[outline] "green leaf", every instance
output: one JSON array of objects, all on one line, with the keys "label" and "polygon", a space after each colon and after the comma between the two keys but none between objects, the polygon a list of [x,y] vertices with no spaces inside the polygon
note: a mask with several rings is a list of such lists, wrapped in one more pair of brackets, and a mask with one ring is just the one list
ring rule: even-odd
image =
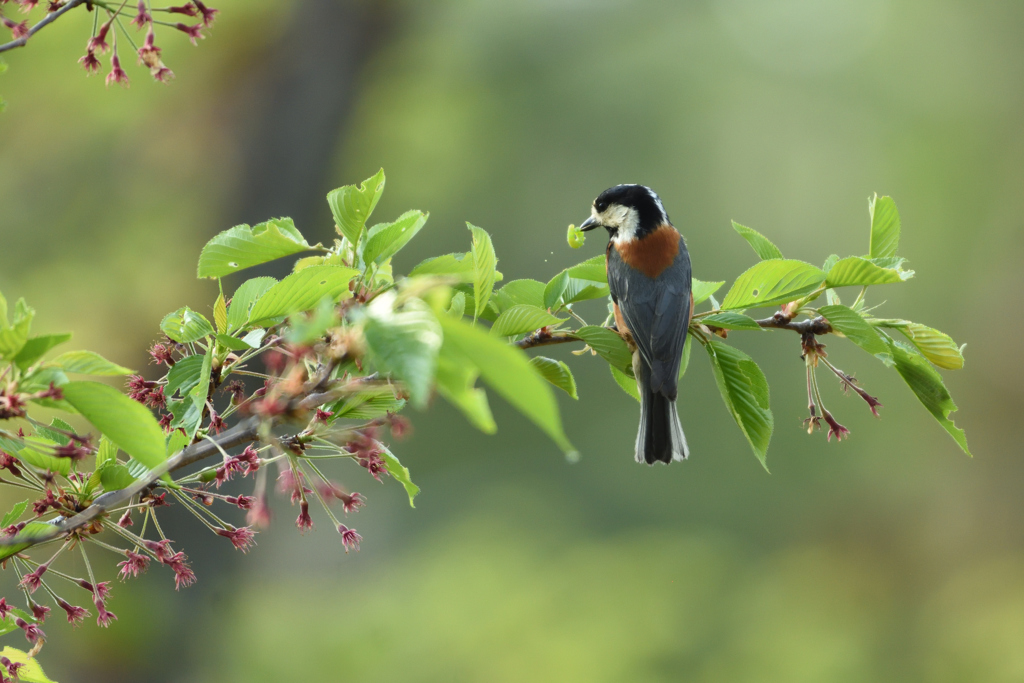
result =
[{"label": "green leaf", "polygon": [[866,351],[891,366],[893,361],[887,344],[873,327],[864,320],[859,314],[848,307],[839,304],[820,307],[817,311],[828,320],[834,331],[847,338]]},{"label": "green leaf", "polygon": [[216,341],[223,347],[235,351],[241,351],[248,350],[253,347],[241,339],[225,334],[216,334]]},{"label": "green leaf", "polygon": [[176,362],[174,366],[169,370],[167,377],[167,383],[165,387],[165,394],[166,398],[172,398],[177,391],[183,399],[200,381],[202,367],[205,359],[205,355],[190,355]]},{"label": "green leaf", "polygon": [[48,362],[46,366],[57,368],[67,373],[71,373],[98,376],[115,376],[131,374],[135,371],[110,362],[95,352],[81,350],[66,352]]},{"label": "green leaf", "polygon": [[348,290],[349,283],[359,272],[353,269],[339,266],[311,266],[288,276],[270,288],[254,305],[249,316],[249,323],[254,324],[312,309],[325,297],[335,302]]},{"label": "green leaf", "polygon": [[486,307],[491,296],[493,289],[497,260],[491,239],[487,232],[480,228],[466,223],[473,236],[472,251],[474,266],[473,292],[475,305],[474,320],[479,317]]},{"label": "green leaf", "polygon": [[544,309],[544,301],[545,283],[530,279],[520,279],[508,282],[494,295],[493,300],[499,304],[499,308],[502,312],[517,304],[525,304]]},{"label": "green leaf", "polygon": [[700,319],[701,324],[709,325],[724,329],[743,330],[763,330],[753,318],[733,311],[724,311],[724,312],[713,314]]},{"label": "green leaf", "polygon": [[184,429],[187,434],[191,437],[197,432],[202,416],[201,410],[190,397],[178,400],[168,400],[168,410],[174,417],[170,426],[173,429]]},{"label": "green leaf", "polygon": [[290,317],[288,333],[284,336],[291,344],[307,344],[323,337],[327,330],[338,326],[340,319],[334,303],[330,299],[324,298],[309,316],[302,314],[296,314]]},{"label": "green leaf", "polygon": [[811,264],[796,260],[774,259],[767,261],[762,261],[746,271],[738,277],[722,303],[722,309],[742,309],[765,306],[794,300],[814,290],[822,284],[825,279],[825,273]]},{"label": "green leaf", "polygon": [[[37,539],[43,539],[52,537],[54,526],[48,523],[33,521],[27,523],[17,535],[18,538],[30,541]],[[30,547],[32,543],[19,543],[15,545],[0,546],[0,563]],[[32,622],[37,621],[33,618],[26,618],[22,616],[25,621]],[[4,649],[3,654],[13,649],[8,647]],[[24,615],[24,613],[16,609],[15,612]],[[28,680],[23,677],[22,680]]]},{"label": "green leaf", "polygon": [[14,358],[13,362],[22,370],[26,369],[46,354],[49,350],[58,345],[69,341],[72,337],[71,333],[63,333],[59,334],[42,335],[34,337],[28,339]]},{"label": "green leaf", "polygon": [[67,433],[75,433],[74,428],[66,422],[54,416],[49,426],[37,425],[36,428],[38,435],[51,440],[60,445],[67,445],[71,440]]},{"label": "green leaf", "polygon": [[903,320],[885,320],[874,322],[879,326],[897,329],[930,361],[937,366],[946,369],[961,369],[965,363],[960,349],[949,335],[921,324]]},{"label": "green leaf", "polygon": [[624,373],[613,365],[608,364],[613,378],[620,387],[629,395],[639,402],[641,401],[636,379],[633,377]]},{"label": "green leaf", "polygon": [[180,343],[191,343],[199,340],[207,336],[214,335],[214,329],[208,320],[201,314],[185,306],[164,317],[160,324],[161,329],[169,338]]},{"label": "green leaf", "polygon": [[369,217],[372,213],[384,189],[385,183],[385,175],[382,168],[375,175],[361,183],[358,187],[354,185],[345,186],[334,190],[327,195],[327,200],[333,214],[338,231],[353,245],[358,244],[360,235]]},{"label": "green leaf", "polygon": [[35,313],[34,309],[28,306],[23,298],[19,298],[15,307],[15,314],[12,322],[8,324],[6,300],[0,294],[0,336],[0,359],[13,360],[20,352],[27,342],[31,326]]},{"label": "green leaf", "polygon": [[602,255],[598,255],[582,263],[567,269],[569,276],[573,278],[603,283],[607,283],[606,257]]},{"label": "green leaf", "polygon": [[24,500],[14,505],[11,510],[6,513],[0,521],[0,528],[5,528],[13,524],[18,521],[28,507],[29,503],[29,500]]},{"label": "green leaf", "polygon": [[563,390],[574,399],[578,399],[577,389],[574,378],[567,364],[547,357],[538,356],[531,358],[530,362],[545,379],[555,386]]},{"label": "green leaf", "polygon": [[[209,397],[213,354],[208,352],[202,356],[203,360],[200,370],[198,381],[188,394],[196,407],[201,413]],[[189,437],[194,436],[194,432],[190,432]]]},{"label": "green leaf", "polygon": [[856,286],[864,286],[902,282],[913,276],[914,271],[908,271],[901,268],[887,268],[877,265],[871,261],[860,257],[848,257],[838,261],[828,272],[827,283],[829,287]]},{"label": "green leaf", "polygon": [[394,386],[373,386],[352,396],[347,397],[331,406],[330,410],[334,415],[334,419],[340,418],[351,419],[371,419],[383,416],[389,413],[397,413],[404,408],[406,401],[396,396]]},{"label": "green leaf", "polygon": [[693,294],[694,302],[694,306],[698,305],[706,300],[726,283],[723,281],[714,282],[704,281],[692,278],[691,290]]},{"label": "green leaf", "polygon": [[227,331],[227,309],[225,300],[222,292],[220,292],[215,302],[213,309],[216,329],[219,334],[225,334]]},{"label": "green leaf", "polygon": [[100,480],[104,490],[109,492],[126,488],[137,480],[130,472],[127,466],[114,462],[109,462],[98,469]]},{"label": "green leaf", "polygon": [[369,230],[366,244],[363,253],[364,263],[381,263],[392,257],[400,250],[422,229],[429,215],[419,211],[408,211],[392,223],[375,226]]},{"label": "green leaf", "polygon": [[751,445],[755,455],[767,472],[766,455],[773,428],[773,417],[770,409],[768,385],[764,374],[753,360],[741,351],[712,338],[706,346],[719,390],[727,408]]},{"label": "green leaf", "polygon": [[245,326],[248,321],[252,307],[271,287],[277,284],[277,280],[271,277],[260,277],[248,280],[240,285],[232,298],[227,317],[227,332],[231,334]]},{"label": "green leaf", "polygon": [[966,454],[970,455],[964,431],[955,425],[950,416],[957,408],[937,371],[921,356],[904,348],[900,343],[889,340],[889,347],[895,361],[896,369],[925,407],[958,444]]},{"label": "green leaf", "polygon": [[438,365],[436,371],[437,390],[446,400],[459,409],[476,428],[487,434],[494,434],[497,428],[492,416],[485,391],[474,386],[479,373],[476,367],[466,362],[460,352],[449,343],[444,343],[438,357]]},{"label": "green leaf", "polygon": [[[841,304],[840,299],[834,289],[828,288],[826,291],[826,300],[829,305],[837,305]],[[822,268],[827,274],[831,269],[839,260],[839,256],[835,254],[831,254],[826,260]]]},{"label": "green leaf", "polygon": [[65,476],[69,474],[72,462],[70,458],[53,455],[53,450],[60,444],[50,439],[36,436],[24,438],[26,446],[16,453],[19,460],[43,470],[49,470]]},{"label": "green leaf", "polygon": [[117,446],[113,444],[107,436],[101,436],[95,461],[96,468],[101,468],[106,462],[116,462],[118,450]]},{"label": "green leaf", "polygon": [[570,277],[567,270],[563,270],[550,280],[545,287],[543,304],[545,309],[555,309],[567,287],[569,283]]},{"label": "green leaf", "polygon": [[586,280],[570,277],[558,303],[564,305],[586,300],[605,298],[609,296],[609,287],[605,284],[589,280]]},{"label": "green leaf", "polygon": [[684,376],[689,364],[693,339],[693,335],[688,335],[684,344],[678,377],[680,380]]},{"label": "green leaf", "polygon": [[897,251],[900,234],[900,219],[896,205],[893,199],[887,196],[879,198],[876,193],[869,201],[869,213],[871,218],[870,257],[875,258],[894,257]]},{"label": "green leaf", "polygon": [[475,273],[473,257],[471,253],[454,253],[426,259],[410,271],[409,277],[433,275],[455,276],[464,282],[470,283],[474,281]]},{"label": "green leaf", "polygon": [[66,383],[62,388],[65,399],[103,434],[122,450],[152,469],[165,460],[163,431],[149,409],[107,385],[89,381],[79,381]]},{"label": "green leaf", "polygon": [[466,295],[462,292],[456,292],[451,299],[447,314],[456,318],[464,317],[466,305]]},{"label": "green leaf", "polygon": [[575,333],[588,344],[594,351],[608,362],[629,376],[633,375],[632,362],[632,355],[626,343],[616,332],[600,326],[584,326]]},{"label": "green leaf", "polygon": [[538,307],[526,304],[517,304],[506,310],[500,315],[491,327],[491,334],[499,336],[513,336],[533,331],[546,326],[558,326],[566,321],[557,317]]},{"label": "green leaf", "polygon": [[437,363],[437,356],[442,342],[441,331],[436,318],[426,305],[418,299],[412,299],[399,311],[391,311],[393,297],[378,297],[368,309],[368,319],[364,329],[364,335],[372,362],[382,372],[391,373],[406,384],[413,406],[421,408],[426,406]]},{"label": "green leaf", "polygon": [[0,652],[0,656],[4,656],[13,663],[17,663],[22,665],[18,670],[18,680],[24,683],[56,683],[46,676],[37,660],[31,657],[27,653],[9,646],[7,646]]},{"label": "green leaf", "polygon": [[745,239],[761,260],[780,259],[784,258],[781,251],[769,240],[757,231],[732,221],[732,225],[736,232]]},{"label": "green leaf", "polygon": [[524,352],[463,321],[443,316],[440,321],[444,331],[444,344],[450,346],[469,362],[476,366],[485,382],[547,434],[569,456],[576,452],[563,432],[558,406],[549,386],[533,366]]},{"label": "green leaf", "polygon": [[187,434],[183,434],[180,430],[174,429],[166,438],[165,454],[169,458],[185,448],[189,445],[191,439]]},{"label": "green leaf", "polygon": [[399,481],[404,487],[409,498],[410,506],[414,508],[414,499],[421,489],[411,481],[409,470],[401,464],[397,457],[386,447],[381,445],[382,452],[387,470],[395,480]]},{"label": "green leaf", "polygon": [[290,218],[278,218],[264,222],[252,227],[243,224],[222,232],[209,241],[202,250],[198,264],[197,274],[198,278],[216,278],[226,276],[247,268],[315,248],[307,243]]}]

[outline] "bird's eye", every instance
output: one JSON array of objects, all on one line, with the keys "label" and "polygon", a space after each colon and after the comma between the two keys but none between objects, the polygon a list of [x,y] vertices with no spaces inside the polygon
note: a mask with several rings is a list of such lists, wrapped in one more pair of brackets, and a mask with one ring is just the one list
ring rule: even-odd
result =
[{"label": "bird's eye", "polygon": [[600,201],[595,204],[595,207],[599,213],[603,213],[607,208],[609,204],[605,201]]}]

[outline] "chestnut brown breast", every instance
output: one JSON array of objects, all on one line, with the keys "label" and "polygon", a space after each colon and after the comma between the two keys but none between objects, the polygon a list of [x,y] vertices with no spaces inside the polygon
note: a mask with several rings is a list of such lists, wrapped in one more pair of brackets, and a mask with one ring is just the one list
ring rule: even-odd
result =
[{"label": "chestnut brown breast", "polygon": [[622,244],[614,245],[624,263],[652,279],[656,278],[667,268],[672,264],[679,251],[680,233],[672,226],[668,224],[663,224],[644,237]]}]

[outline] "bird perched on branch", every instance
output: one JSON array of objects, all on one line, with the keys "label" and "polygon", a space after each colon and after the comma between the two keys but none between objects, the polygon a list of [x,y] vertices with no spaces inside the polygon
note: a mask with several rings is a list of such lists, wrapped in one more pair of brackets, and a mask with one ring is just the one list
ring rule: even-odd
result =
[{"label": "bird perched on branch", "polygon": [[618,185],[602,192],[593,203],[591,215],[579,228],[584,231],[604,227],[610,233],[606,253],[606,269],[617,329],[631,336],[636,346],[633,356],[633,366],[641,401],[641,419],[635,447],[635,459],[641,463],[668,462],[688,458],[689,452],[676,407],[678,373],[693,306],[690,259],[683,239],[671,222],[658,195],[648,187],[640,185]]}]

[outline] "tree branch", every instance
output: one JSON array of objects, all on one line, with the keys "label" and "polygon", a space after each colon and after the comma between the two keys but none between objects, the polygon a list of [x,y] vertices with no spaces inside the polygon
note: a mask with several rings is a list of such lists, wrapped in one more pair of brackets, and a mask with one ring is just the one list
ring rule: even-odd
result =
[{"label": "tree branch", "polygon": [[51,23],[70,10],[84,3],[86,0],[69,0],[68,3],[56,11],[49,13],[41,20],[31,28],[27,34],[21,37],[4,44],[0,44],[0,53],[20,47],[25,46],[30,38],[43,28]]}]

